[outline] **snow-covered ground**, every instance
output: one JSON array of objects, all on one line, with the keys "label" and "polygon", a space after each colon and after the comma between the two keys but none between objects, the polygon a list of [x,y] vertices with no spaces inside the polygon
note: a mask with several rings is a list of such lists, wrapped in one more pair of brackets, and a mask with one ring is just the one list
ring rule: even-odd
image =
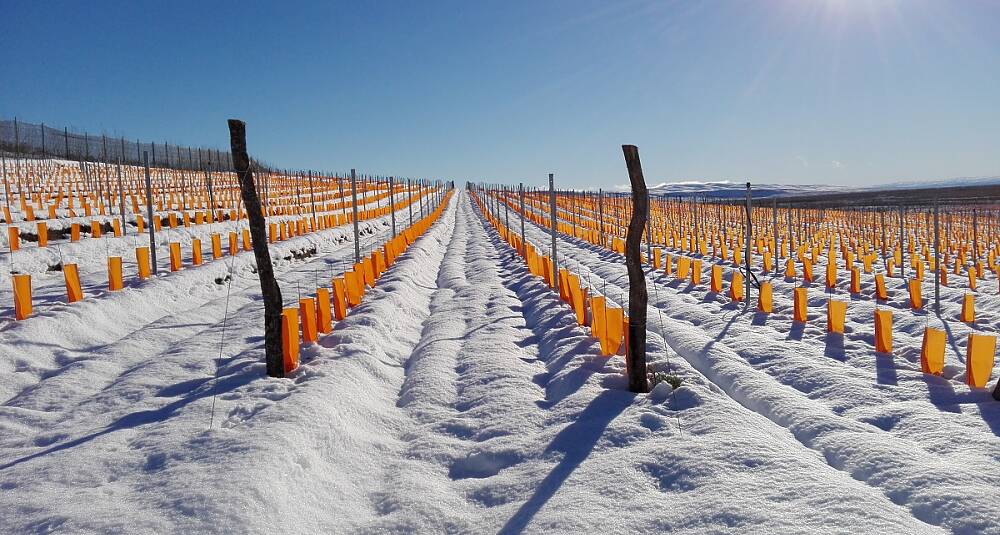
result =
[{"label": "snow-covered ground", "polygon": [[[683,533],[1000,533],[1000,403],[963,387],[957,375],[927,379],[913,365],[914,328],[904,328],[893,367],[872,356],[863,303],[853,304],[846,337],[832,339],[812,324],[793,330],[788,307],[776,299],[776,313],[763,318],[706,292],[651,273],[648,352],[653,366],[683,379],[678,390],[662,385],[649,394],[628,393],[620,357],[601,358],[597,342],[576,324],[571,312],[496,234],[464,192],[457,192],[439,221],[386,272],[364,302],[316,344],[303,347],[303,365],[286,379],[264,379],[259,288],[247,253],[69,305],[54,305],[28,321],[4,323],[0,330],[0,520],[3,532],[586,533],[676,532]],[[354,258],[350,232],[333,229],[273,245],[288,250],[316,245],[317,255],[299,259],[278,254],[276,269],[287,304],[323,285]],[[558,246],[563,262],[618,303],[627,281],[621,256],[561,235]],[[367,222],[367,240],[376,245],[389,236],[387,217]],[[548,234],[528,221],[529,240],[548,244]],[[232,288],[215,282],[232,269]]]}]

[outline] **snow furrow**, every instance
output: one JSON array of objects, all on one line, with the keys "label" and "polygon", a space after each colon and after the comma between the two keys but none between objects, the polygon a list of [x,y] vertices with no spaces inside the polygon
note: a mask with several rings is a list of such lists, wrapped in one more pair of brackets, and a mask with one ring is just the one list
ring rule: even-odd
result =
[{"label": "snow furrow", "polygon": [[[861,399],[892,401],[916,397],[912,392],[884,394],[885,388],[860,382],[849,374],[836,373],[805,343],[782,343],[774,331],[744,324],[733,306],[714,306],[711,296],[700,300],[658,277],[650,291],[649,329],[660,332],[659,315],[665,316],[661,333],[673,349],[738,402],[790,430],[802,444],[822,453],[830,465],[880,488],[892,501],[906,506],[919,520],[945,526],[956,532],[979,533],[993,529],[997,500],[996,481],[996,442],[982,424],[945,422],[951,413],[941,413],[937,407],[918,398],[908,404],[920,406],[919,419],[925,426],[928,420],[940,420],[943,427],[924,434],[937,441],[952,433],[972,438],[982,449],[956,447],[954,455],[923,449],[920,444],[891,428],[898,423],[871,416],[879,411],[844,403],[849,392]],[[560,254],[571,262],[580,262],[584,269],[620,292],[628,284],[622,257],[580,241],[560,236]],[[842,381],[850,385],[813,399],[783,383],[788,382],[802,388],[806,377],[822,385]],[[730,348],[731,344],[756,356],[755,363],[765,369],[770,361],[795,361],[797,365],[783,370],[769,369],[774,377],[756,368]],[[944,510],[939,504],[963,502],[963,508]],[[540,239],[546,232],[532,225],[533,236]],[[843,395],[840,412],[830,408]],[[853,419],[847,408],[857,407]],[[819,371],[810,375],[810,364]],[[906,427],[924,427],[913,422]]]},{"label": "snow furrow", "polygon": [[[419,327],[419,288],[428,282],[422,274],[440,261],[441,244],[437,237],[450,228],[446,222],[436,225],[398,260],[365,297],[365,302],[318,344],[303,348],[303,365],[287,379],[264,379],[259,326],[263,321],[250,280],[244,292],[234,291],[223,362],[217,379],[212,378],[221,325],[212,322],[200,338],[187,340],[150,358],[148,354],[129,357],[138,365],[96,373],[92,379],[108,382],[107,388],[71,406],[60,427],[18,448],[5,448],[0,473],[10,483],[0,495],[0,523],[13,530],[35,531],[44,526],[76,532],[138,531],[143,532],[190,531],[271,533],[276,531],[321,532],[344,530],[345,520],[364,517],[350,497],[364,498],[372,481],[359,476],[379,465],[379,455],[393,448],[396,433],[405,427],[391,401],[401,379],[407,333]],[[334,255],[315,258],[304,264],[278,262],[286,300],[294,299],[294,283],[311,284],[314,275],[309,265],[343,261],[354,252],[345,248]],[[304,508],[327,512],[332,506],[337,514],[299,515]],[[155,338],[157,329],[148,327],[138,333]],[[310,487],[300,485],[305,473],[310,473]],[[56,494],[64,497],[57,503],[48,498]],[[215,426],[208,429],[213,410]]]},{"label": "snow furrow", "polygon": [[[827,465],[823,459],[803,446],[787,431],[725,396],[686,362],[674,360],[671,368],[685,383],[672,397],[655,393],[635,399],[626,390],[620,359],[597,358],[601,365],[588,371],[586,361],[552,366],[560,376],[584,375],[581,384],[549,391],[566,394],[553,406],[549,424],[560,431],[552,437],[546,427],[547,452],[565,454],[539,485],[534,494],[505,526],[507,532],[553,530],[557,531],[626,529],[614,519],[580,510],[579,502],[602,502],[601,510],[656,510],[654,515],[628,517],[628,529],[702,532],[723,526],[766,526],[775,531],[798,531],[818,524],[831,531],[850,531],[861,525],[892,532],[933,533],[939,530],[920,522],[872,488]],[[649,333],[649,351],[654,369],[665,367],[666,350],[658,332]],[[563,307],[541,281],[526,274],[522,276],[549,298],[547,306]],[[752,493],[754,502],[767,501],[767,511],[745,502],[745,493]],[[543,308],[543,303],[533,302],[525,300],[527,310]],[[510,249],[494,235],[496,247]],[[679,418],[684,424],[681,433],[674,422]],[[537,233],[532,241],[541,242],[544,233]],[[602,365],[605,373],[590,375]],[[551,509],[537,510],[549,501]],[[656,321],[655,312],[650,314],[650,325]],[[767,466],[767,474],[756,469]],[[572,315],[564,308],[569,323]]]}]

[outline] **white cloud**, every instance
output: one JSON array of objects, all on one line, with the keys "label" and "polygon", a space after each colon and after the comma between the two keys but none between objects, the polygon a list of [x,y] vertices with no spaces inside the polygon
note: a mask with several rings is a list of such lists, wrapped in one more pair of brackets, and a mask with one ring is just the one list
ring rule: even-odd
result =
[{"label": "white cloud", "polygon": [[843,165],[840,161],[834,160],[831,163],[831,165],[835,168],[841,168],[844,166]]}]

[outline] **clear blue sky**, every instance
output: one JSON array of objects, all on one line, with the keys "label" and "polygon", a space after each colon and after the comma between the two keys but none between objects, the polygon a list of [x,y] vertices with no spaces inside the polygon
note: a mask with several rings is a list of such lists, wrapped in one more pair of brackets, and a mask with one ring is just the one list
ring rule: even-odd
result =
[{"label": "clear blue sky", "polygon": [[349,168],[405,176],[541,183],[549,171],[567,188],[627,183],[620,144],[638,144],[648,181],[748,179],[758,182],[858,184],[1000,174],[1000,1],[826,0],[686,2],[476,2],[290,2],[258,7],[254,2],[5,2],[0,30],[0,116],[160,141],[227,147],[229,116],[247,120],[251,153],[281,166],[338,170]]}]

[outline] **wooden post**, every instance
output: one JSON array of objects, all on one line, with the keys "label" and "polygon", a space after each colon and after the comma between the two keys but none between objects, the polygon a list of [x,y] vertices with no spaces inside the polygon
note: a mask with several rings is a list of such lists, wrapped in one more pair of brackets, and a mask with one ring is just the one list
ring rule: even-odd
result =
[{"label": "wooden post", "polygon": [[887,243],[885,221],[885,209],[881,209],[879,212],[880,214],[881,236],[881,249],[883,260],[883,267],[887,267],[888,265],[887,253],[886,249]]},{"label": "wooden post", "polygon": [[230,132],[231,150],[234,169],[238,177],[242,199],[246,208],[254,253],[264,303],[265,321],[265,354],[267,375],[273,377],[284,377],[281,327],[282,299],[280,289],[274,276],[265,229],[265,221],[261,211],[260,201],[254,187],[254,179],[246,146],[245,122],[231,118],[228,122]]},{"label": "wooden post", "polygon": [[973,223],[973,253],[972,258],[973,268],[978,262],[979,255],[978,242],[978,210],[974,207],[972,211]]},{"label": "wooden post", "polygon": [[521,242],[521,250],[520,252],[522,256],[526,255],[525,226],[525,196],[523,183],[519,183],[520,218]]},{"label": "wooden post", "polygon": [[145,172],[146,199],[147,209],[147,223],[149,231],[149,247],[151,260],[152,274],[156,275],[158,271],[156,257],[155,234],[155,226],[153,220],[152,193],[149,163],[149,153],[143,150],[143,156]]},{"label": "wooden post", "polygon": [[906,275],[906,254],[904,244],[904,208],[901,202],[898,208],[899,218],[899,237],[900,259],[900,269],[901,277],[905,279]]},{"label": "wooden post", "polygon": [[938,202],[935,198],[933,211],[934,231],[934,250],[935,260],[934,264],[935,280],[935,312],[940,316],[940,286],[941,264],[939,229],[939,213]]},{"label": "wooden post", "polygon": [[423,196],[424,190],[424,180],[419,180],[418,183],[418,199],[420,211],[420,215],[421,219],[425,216],[424,211],[424,200]]},{"label": "wooden post", "polygon": [[556,237],[557,229],[557,218],[556,197],[554,187],[554,175],[549,173],[550,202],[551,216],[551,251],[552,273],[552,278],[553,288],[559,293],[559,273],[557,257]]},{"label": "wooden post", "polygon": [[774,249],[773,253],[776,261],[775,266],[781,260],[780,251],[781,250],[778,243],[777,212],[777,206],[776,199],[772,199],[772,234]]},{"label": "wooden post", "polygon": [[575,190],[571,190],[571,199],[572,205],[570,216],[572,224],[573,236],[575,239],[577,236],[577,229],[576,231],[577,223],[577,219],[576,215],[577,211],[576,204],[576,194]]},{"label": "wooden post", "polygon": [[648,299],[645,278],[641,263],[640,252],[642,235],[648,215],[649,203],[648,192],[643,175],[637,147],[633,145],[622,145],[631,184],[633,208],[626,238],[626,263],[629,279],[629,317],[628,334],[629,338],[627,370],[630,392],[649,392],[645,350],[646,342],[647,304]]},{"label": "wooden post", "polygon": [[117,166],[117,182],[119,197],[119,206],[122,231],[123,236],[127,234],[127,230],[125,208],[124,191],[122,181],[121,159],[119,159]]},{"label": "wooden post", "polygon": [[407,178],[407,193],[408,205],[409,221],[409,225],[412,226],[413,224],[413,215],[412,190],[411,179]]},{"label": "wooden post", "polygon": [[312,228],[314,232],[317,230],[317,221],[315,199],[314,187],[313,178],[313,174],[311,170],[308,173],[308,181],[310,189],[311,206],[312,216]]},{"label": "wooden post", "polygon": [[603,189],[599,189],[598,198],[599,220],[600,231],[599,233],[600,245],[603,247],[606,243],[604,236],[605,229],[604,224],[603,196]]},{"label": "wooden post", "polygon": [[361,262],[360,255],[360,246],[358,220],[358,206],[357,199],[356,174],[355,169],[351,169],[351,186],[352,194],[353,216],[354,243],[355,247],[355,263]]},{"label": "wooden post", "polygon": [[391,223],[392,237],[395,238],[396,236],[396,227],[395,212],[393,204],[394,204],[394,177],[388,177],[389,191],[389,207],[391,219]]},{"label": "wooden post", "polygon": [[[208,162],[206,167],[204,168],[205,184],[209,196],[210,212],[214,221],[216,206],[214,198],[213,186],[210,173],[212,162]],[[237,218],[237,228],[239,227]]]},{"label": "wooden post", "polygon": [[[10,212],[10,204],[11,190],[8,181],[5,154],[0,153],[0,163],[2,163],[2,173],[4,182],[5,200],[8,215]],[[9,225],[13,222],[9,220],[5,222]]]},{"label": "wooden post", "polygon": [[505,185],[503,188],[504,196],[504,200],[503,204],[504,208],[505,228],[507,233],[511,232],[510,231],[509,222],[509,213],[508,206],[506,198],[507,188]]},{"label": "wooden post", "polygon": [[786,210],[787,219],[786,236],[786,240],[788,244],[789,254],[789,258],[794,258],[795,256],[793,250],[792,229],[792,208],[791,204],[788,204]]}]

